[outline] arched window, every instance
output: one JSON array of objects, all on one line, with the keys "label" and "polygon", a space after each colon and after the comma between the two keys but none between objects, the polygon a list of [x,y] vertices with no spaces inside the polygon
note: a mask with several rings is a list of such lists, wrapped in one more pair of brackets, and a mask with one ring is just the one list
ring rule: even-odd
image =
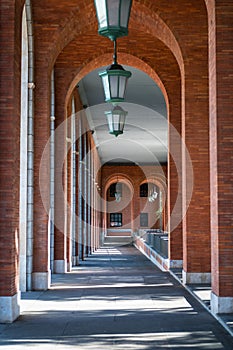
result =
[{"label": "arched window", "polygon": [[148,183],[144,183],[140,185],[140,197],[148,197]]}]

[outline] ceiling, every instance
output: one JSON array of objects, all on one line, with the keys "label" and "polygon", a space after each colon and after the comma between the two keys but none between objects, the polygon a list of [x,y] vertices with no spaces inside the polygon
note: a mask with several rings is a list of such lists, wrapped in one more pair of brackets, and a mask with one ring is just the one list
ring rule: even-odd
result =
[{"label": "ceiling", "polygon": [[125,69],[131,71],[132,75],[128,82],[125,98],[125,102],[119,104],[124,110],[128,112],[123,135],[116,137],[108,133],[108,128],[106,118],[104,112],[112,109],[112,105],[104,102],[104,94],[101,79],[97,73],[107,67],[104,67],[93,71],[84,77],[78,84],[79,93],[87,115],[91,129],[95,131],[93,135],[99,154],[102,164],[107,163],[129,163],[144,164],[167,163],[167,121],[166,116],[167,114],[165,101],[162,92],[153,80],[143,72],[132,67],[124,66]]}]

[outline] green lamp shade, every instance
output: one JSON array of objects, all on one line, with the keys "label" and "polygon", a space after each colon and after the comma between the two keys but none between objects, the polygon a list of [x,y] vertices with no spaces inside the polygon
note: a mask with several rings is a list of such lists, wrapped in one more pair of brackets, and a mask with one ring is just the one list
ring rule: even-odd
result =
[{"label": "green lamp shade", "polygon": [[94,0],[95,4],[98,22],[99,27],[98,29],[98,33],[103,36],[110,38],[111,40],[115,40],[116,38],[128,35],[128,25],[131,8],[132,4],[132,0]]},{"label": "green lamp shade", "polygon": [[104,71],[99,73],[100,78],[101,76],[105,95],[105,101],[108,102],[120,102],[124,101],[125,92],[128,79],[131,75],[131,71],[126,71],[121,65],[117,64],[112,64],[111,66]]},{"label": "green lamp shade", "polygon": [[116,137],[121,134],[123,134],[123,131],[125,123],[126,115],[129,113],[125,111],[120,107],[119,106],[115,106],[112,111],[105,112],[107,119],[109,129],[109,133],[116,136]]}]

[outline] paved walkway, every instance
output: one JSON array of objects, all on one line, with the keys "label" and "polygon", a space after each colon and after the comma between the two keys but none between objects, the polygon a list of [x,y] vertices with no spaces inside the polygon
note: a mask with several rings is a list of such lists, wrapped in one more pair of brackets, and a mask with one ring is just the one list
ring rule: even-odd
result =
[{"label": "paved walkway", "polygon": [[0,345],[1,349],[19,350],[24,349],[63,350],[84,349],[101,350],[136,349],[140,350],[169,349],[233,349],[233,339],[224,329],[181,284],[168,273],[162,272],[133,247],[109,247],[101,249],[90,257],[71,273],[53,276],[52,288],[45,292],[28,292],[23,294],[22,314],[15,323],[7,325],[0,325]]},{"label": "paved walkway", "polygon": [[[206,309],[210,312],[211,306],[211,284],[192,284],[188,285],[185,285],[185,288],[196,297],[197,300],[203,304]],[[231,335],[233,338],[233,313],[230,313],[226,314],[221,314],[215,315],[215,317],[228,331]],[[176,279],[181,283],[183,283],[182,274],[182,269],[173,269],[171,272]]]}]

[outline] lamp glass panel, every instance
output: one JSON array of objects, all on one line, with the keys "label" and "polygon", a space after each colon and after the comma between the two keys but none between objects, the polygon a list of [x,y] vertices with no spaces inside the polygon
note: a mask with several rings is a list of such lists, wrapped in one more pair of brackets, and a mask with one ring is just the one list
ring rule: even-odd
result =
[{"label": "lamp glass panel", "polygon": [[109,26],[113,26],[115,27],[119,26],[119,12],[120,0],[109,0],[107,1],[108,11],[108,16]]},{"label": "lamp glass panel", "polygon": [[113,129],[114,131],[118,131],[119,129],[119,115],[117,114],[113,114]]},{"label": "lamp glass panel", "polygon": [[118,97],[118,77],[117,75],[113,75],[109,77],[110,81],[111,97],[112,98]]},{"label": "lamp glass panel", "polygon": [[107,16],[106,9],[105,0],[96,0],[95,3],[97,12],[99,27],[102,28],[107,26]]},{"label": "lamp glass panel", "polygon": [[125,1],[121,1],[121,5],[120,22],[120,26],[123,27],[127,27],[128,25],[129,15],[131,3],[132,0],[123,0]]},{"label": "lamp glass panel", "polygon": [[119,96],[120,98],[124,98],[126,85],[127,81],[127,77],[124,76],[120,76],[119,79]]},{"label": "lamp glass panel", "polygon": [[120,126],[120,130],[123,130],[125,122],[126,115],[125,114],[121,114],[119,124]]},{"label": "lamp glass panel", "polygon": [[113,121],[112,114],[108,114],[107,117],[108,124],[109,132],[113,132],[114,131],[113,128]]},{"label": "lamp glass panel", "polygon": [[109,82],[108,75],[104,75],[103,77],[102,75],[102,80],[104,89],[105,95],[106,100],[109,100],[111,98],[110,93],[110,87]]}]

